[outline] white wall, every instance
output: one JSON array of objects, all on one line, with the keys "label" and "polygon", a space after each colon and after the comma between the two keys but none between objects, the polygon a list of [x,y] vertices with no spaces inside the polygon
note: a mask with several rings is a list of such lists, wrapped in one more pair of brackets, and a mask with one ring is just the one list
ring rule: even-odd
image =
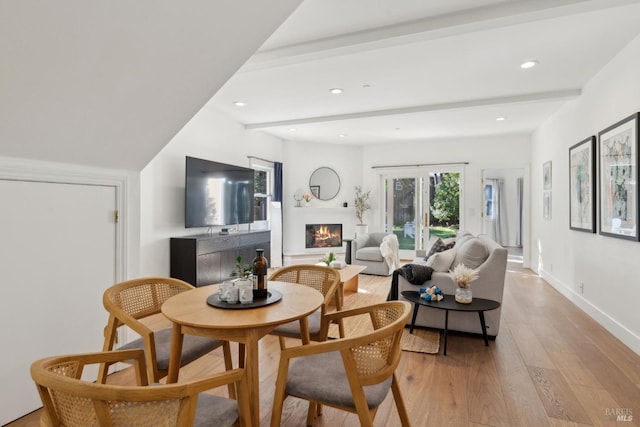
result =
[{"label": "white wall", "polygon": [[[185,155],[226,163],[249,167],[248,155],[254,156],[274,161],[282,161],[282,140],[258,131],[247,131],[238,123],[206,105],[202,110],[198,112],[170,142],[144,169],[141,174],[141,237],[140,270],[142,275],[169,275],[169,237],[200,234],[206,232],[207,228],[184,228],[184,201]],[[242,229],[249,228],[245,224]]]},{"label": "white wall", "polygon": [[[305,250],[304,231],[304,223],[343,223],[343,237],[354,237],[356,219],[354,208],[355,186],[362,182],[362,148],[348,145],[321,144],[305,142],[286,141],[284,147],[283,176],[283,202],[284,236],[283,251],[285,255],[298,255],[311,252],[327,252],[326,250],[318,251]],[[309,207],[301,208],[296,208],[293,194],[299,189],[309,192],[309,180],[312,172],[320,167],[329,167],[335,170],[340,179],[340,189],[336,197],[329,201],[314,199]],[[342,208],[344,202],[348,203],[348,208]]]},{"label": "white wall", "polygon": [[[593,317],[636,352],[640,354],[640,319],[637,312],[637,303],[640,299],[640,288],[635,272],[640,254],[640,243],[569,230],[569,196],[568,151],[569,147],[640,110],[640,37],[637,37],[588,83],[579,99],[571,102],[548,120],[534,133],[532,141],[532,219],[531,265],[549,282]],[[542,163],[551,160],[553,165],[552,218],[549,222],[542,219]],[[578,285],[584,282],[584,294],[580,294]]]},{"label": "white wall", "polygon": [[[374,207],[381,205],[380,199],[383,195],[377,193],[380,171],[372,168],[374,166],[470,162],[464,168],[464,185],[461,208],[461,226],[473,233],[482,233],[482,219],[480,215],[483,206],[482,189],[482,170],[491,169],[522,168],[525,174],[525,217],[528,211],[527,199],[530,143],[528,135],[505,135],[470,138],[377,145],[366,147],[363,154],[363,167],[364,185],[369,189],[373,189],[374,211],[370,216],[371,227],[381,229],[384,213]],[[522,234],[527,235],[526,229]]]}]

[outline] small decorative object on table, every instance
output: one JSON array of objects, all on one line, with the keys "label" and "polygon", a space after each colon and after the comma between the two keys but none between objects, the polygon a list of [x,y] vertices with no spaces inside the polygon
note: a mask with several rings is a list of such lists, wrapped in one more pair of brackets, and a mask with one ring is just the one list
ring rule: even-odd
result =
[{"label": "small decorative object on table", "polygon": [[322,258],[320,261],[324,263],[328,266],[334,261],[337,260],[334,253],[333,252],[329,252],[326,257]]},{"label": "small decorative object on table", "polygon": [[466,266],[462,263],[460,263],[451,272],[453,275],[454,281],[459,285],[455,292],[455,300],[460,303],[469,304],[472,302],[472,292],[470,288],[471,282],[478,278],[478,273],[477,271]]},{"label": "small decorative object on table", "polygon": [[436,286],[434,286],[427,288],[420,288],[419,291],[420,298],[429,301],[440,301],[444,299],[444,295],[441,289]]},{"label": "small decorative object on table", "polygon": [[253,261],[253,275],[257,277],[257,289],[254,289],[254,298],[267,298],[267,286],[266,279],[268,267],[268,263],[266,258],[264,256],[264,249],[256,249],[256,256]]}]

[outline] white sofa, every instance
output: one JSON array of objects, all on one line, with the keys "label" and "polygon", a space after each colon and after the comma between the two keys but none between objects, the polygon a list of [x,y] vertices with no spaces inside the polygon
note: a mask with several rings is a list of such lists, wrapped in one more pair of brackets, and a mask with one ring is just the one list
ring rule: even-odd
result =
[{"label": "white sofa", "polygon": [[[467,235],[462,239],[462,233],[455,239],[459,239],[460,247],[457,241],[454,247],[458,253],[451,265],[452,270],[461,260],[461,254],[466,245],[473,243],[477,248],[480,241],[486,248],[486,257],[477,268],[478,278],[471,283],[471,289],[474,297],[491,299],[502,303],[507,261],[507,250],[485,235],[473,236]],[[418,285],[410,283],[402,276],[398,276],[398,286],[397,293],[400,300],[404,300],[400,292],[407,290],[417,291],[424,287],[437,286],[446,294],[453,295],[457,286],[448,271],[434,271],[428,281]],[[478,334],[482,333],[478,314],[474,311],[469,313],[449,311],[449,330]],[[416,320],[416,326],[444,329],[445,319],[445,311],[420,306]],[[497,336],[500,328],[501,308],[484,313],[487,327],[487,334],[492,337]],[[425,251],[417,252],[417,258],[412,262],[425,265]]]}]

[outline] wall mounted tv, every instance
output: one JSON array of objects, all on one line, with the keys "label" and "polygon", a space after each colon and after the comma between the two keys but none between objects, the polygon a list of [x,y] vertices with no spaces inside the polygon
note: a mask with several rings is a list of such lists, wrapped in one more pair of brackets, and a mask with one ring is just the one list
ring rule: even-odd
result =
[{"label": "wall mounted tv", "polygon": [[247,168],[190,157],[186,156],[185,201],[185,227],[205,227],[253,223],[254,186],[254,170]]}]

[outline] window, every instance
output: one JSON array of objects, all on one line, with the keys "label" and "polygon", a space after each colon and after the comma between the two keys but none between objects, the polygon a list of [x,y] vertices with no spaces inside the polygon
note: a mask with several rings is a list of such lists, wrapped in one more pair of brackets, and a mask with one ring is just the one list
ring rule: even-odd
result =
[{"label": "window", "polygon": [[268,221],[268,208],[270,180],[270,173],[266,170],[255,169],[254,180],[254,221]]},{"label": "window", "polygon": [[270,203],[273,191],[273,167],[272,163],[259,160],[260,159],[251,159],[250,167],[255,170],[254,177],[254,224],[259,228],[268,228],[270,217]]},{"label": "window", "polygon": [[494,195],[493,183],[486,183],[484,191],[484,199],[485,207],[484,214],[487,220],[493,220],[494,215],[493,210],[493,201]]}]

